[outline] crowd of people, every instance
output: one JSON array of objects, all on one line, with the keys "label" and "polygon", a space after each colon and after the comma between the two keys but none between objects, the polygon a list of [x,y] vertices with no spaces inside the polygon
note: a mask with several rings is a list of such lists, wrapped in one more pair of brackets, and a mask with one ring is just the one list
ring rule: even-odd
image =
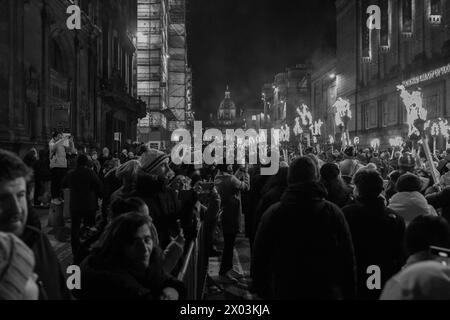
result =
[{"label": "crowd of people", "polygon": [[[77,150],[71,137],[55,133],[46,152],[31,150],[23,160],[8,151],[0,150],[0,299],[87,299],[136,299],[177,300],[186,298],[186,286],[176,278],[187,252],[188,245],[197,238],[201,224],[205,231],[206,256],[222,257],[218,282],[224,284],[242,284],[247,276],[234,267],[233,254],[237,236],[242,232],[249,239],[251,258],[249,290],[259,298],[281,300],[304,299],[450,299],[450,271],[443,256],[450,248],[450,149],[437,156],[434,166],[440,177],[439,181],[433,181],[430,165],[421,154],[415,155],[406,149],[401,152],[376,152],[370,149],[357,151],[353,146],[339,152],[317,153],[310,147],[304,156],[295,156],[280,162],[280,169],[274,177],[261,175],[261,165],[235,165],[219,164],[210,166],[174,165],[167,153],[142,145],[131,151],[125,150],[113,157],[106,147],[99,157],[96,151]],[[60,264],[35,212],[35,206],[42,206],[47,197],[51,207],[69,203],[73,263],[81,267],[81,289],[69,291]],[[374,270],[379,270],[379,280],[369,280]],[[45,195],[47,180],[50,185],[50,196]],[[217,249],[223,239],[223,250]]]}]

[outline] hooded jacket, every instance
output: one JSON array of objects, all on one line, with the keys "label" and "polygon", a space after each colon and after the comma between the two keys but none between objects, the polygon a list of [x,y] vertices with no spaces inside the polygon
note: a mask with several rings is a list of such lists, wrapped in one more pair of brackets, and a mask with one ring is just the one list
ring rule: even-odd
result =
[{"label": "hooded jacket", "polygon": [[380,198],[368,200],[357,199],[355,204],[344,207],[343,211],[350,228],[356,257],[358,280],[358,298],[363,299],[378,299],[382,291],[374,290],[369,290],[366,283],[369,276],[367,272],[368,267],[375,265],[381,268],[381,285],[383,286],[389,278],[399,271],[404,263],[405,259],[405,254],[403,248],[403,238],[405,231],[405,223],[402,217],[397,215],[394,211],[386,207],[384,199]]},{"label": "hooded jacket", "polygon": [[403,270],[393,277],[386,285],[381,296],[380,300],[450,300],[450,268],[437,261],[425,261],[413,264]]},{"label": "hooded jacket", "polygon": [[326,192],[321,184],[314,182],[290,185],[283,195],[280,202],[270,207],[263,216],[256,235],[252,260],[253,284],[258,295],[264,299],[288,300],[297,299],[342,299],[354,297],[356,288],[356,270],[354,252],[349,229],[341,210],[335,205],[325,200]]},{"label": "hooded jacket", "polygon": [[403,217],[405,221],[407,226],[408,226],[410,222],[420,215],[426,215],[430,214],[436,216],[438,216],[434,208],[428,204],[427,200],[421,193],[416,191],[417,192],[400,192],[394,195],[390,200],[389,208],[395,211],[399,215]]}]

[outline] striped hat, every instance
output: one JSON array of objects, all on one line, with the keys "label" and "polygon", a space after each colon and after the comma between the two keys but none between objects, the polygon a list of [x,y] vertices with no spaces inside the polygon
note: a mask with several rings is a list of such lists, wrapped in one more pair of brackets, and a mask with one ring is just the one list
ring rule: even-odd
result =
[{"label": "striped hat", "polygon": [[164,152],[154,149],[150,149],[143,153],[140,160],[142,168],[143,171],[149,174],[150,174],[158,168],[164,163],[168,163],[170,159],[168,155],[167,156]]},{"label": "striped hat", "polygon": [[0,232],[0,300],[19,300],[23,299],[24,291],[26,284],[33,273],[35,265],[34,253],[18,238],[14,234]]}]

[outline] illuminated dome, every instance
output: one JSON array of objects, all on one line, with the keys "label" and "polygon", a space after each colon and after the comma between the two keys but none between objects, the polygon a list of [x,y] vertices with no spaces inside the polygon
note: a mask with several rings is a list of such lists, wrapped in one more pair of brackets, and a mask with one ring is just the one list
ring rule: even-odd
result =
[{"label": "illuminated dome", "polygon": [[219,107],[217,116],[219,121],[234,121],[236,118],[236,108],[235,104],[231,99],[231,93],[229,90],[228,85],[225,93],[225,97],[222,101]]}]

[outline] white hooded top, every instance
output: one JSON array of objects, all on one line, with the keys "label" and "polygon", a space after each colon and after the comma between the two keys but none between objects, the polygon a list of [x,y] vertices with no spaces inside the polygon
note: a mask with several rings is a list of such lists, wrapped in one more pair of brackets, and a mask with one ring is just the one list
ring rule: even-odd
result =
[{"label": "white hooded top", "polygon": [[432,215],[437,216],[435,209],[430,205],[428,203],[425,197],[419,192],[415,191],[416,192],[400,192],[396,194],[391,198],[390,203],[388,207],[393,210],[399,215],[403,217],[407,225],[413,220],[417,217],[423,215]]}]

